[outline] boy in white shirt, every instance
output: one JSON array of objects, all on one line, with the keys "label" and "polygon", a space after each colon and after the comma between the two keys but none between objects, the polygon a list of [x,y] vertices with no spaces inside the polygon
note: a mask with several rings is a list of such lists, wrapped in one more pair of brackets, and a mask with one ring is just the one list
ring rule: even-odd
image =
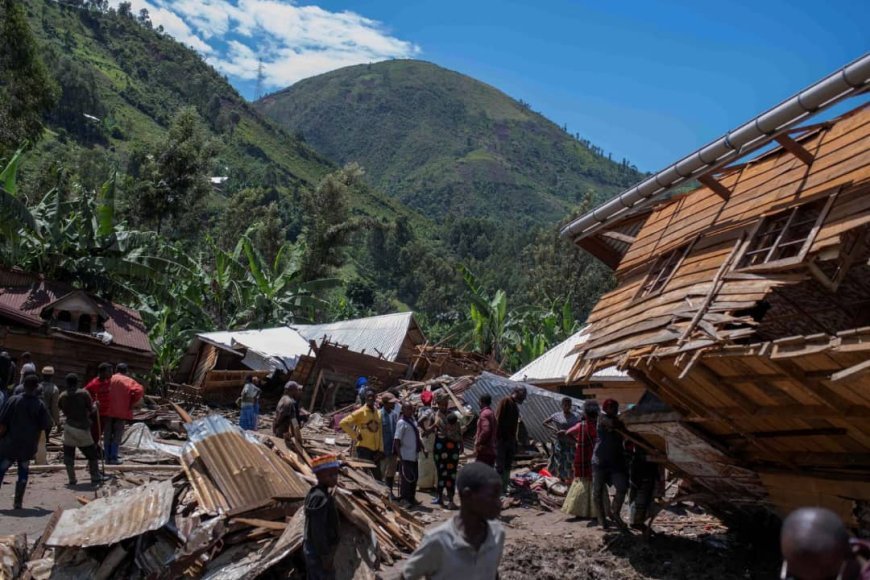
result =
[{"label": "boy in white shirt", "polygon": [[498,569],[504,548],[505,534],[502,525],[497,521],[501,508],[500,498],[502,482],[498,473],[491,467],[481,462],[474,462],[463,467],[458,474],[456,486],[460,496],[461,504],[459,513],[451,519],[427,532],[420,546],[405,563],[402,576],[403,580],[416,580],[424,577],[433,580],[454,580],[459,577],[465,580],[495,580],[498,576]]}]

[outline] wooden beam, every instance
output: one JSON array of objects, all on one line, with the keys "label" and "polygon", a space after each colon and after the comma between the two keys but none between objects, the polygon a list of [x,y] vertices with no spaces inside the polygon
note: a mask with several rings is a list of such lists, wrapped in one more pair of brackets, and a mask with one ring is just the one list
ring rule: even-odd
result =
[{"label": "wooden beam", "polygon": [[[725,415],[733,419],[752,418],[765,418],[770,417],[807,420],[826,419],[835,419],[852,423],[863,423],[866,419],[870,419],[870,407],[854,406],[849,411],[849,415],[845,417],[839,412],[827,406],[802,404],[793,404],[789,405],[768,405],[760,407],[750,414],[739,407],[714,407],[709,409],[719,415]],[[689,421],[705,422],[709,419],[693,419]],[[708,420],[717,421],[713,418]]]},{"label": "wooden beam", "polygon": [[[799,437],[822,436],[839,436],[848,434],[848,430],[844,428],[818,428],[816,429],[804,429],[773,431],[758,431],[749,433],[754,437],[769,439]],[[727,434],[719,437],[726,440],[740,439],[743,437],[738,434]]]},{"label": "wooden beam", "polygon": [[616,270],[623,256],[614,249],[604,243],[595,236],[590,236],[575,242],[581,247],[586,250],[613,270]]},{"label": "wooden beam", "polygon": [[848,452],[844,453],[814,452],[797,452],[786,455],[791,458],[791,460],[800,465],[808,467],[822,467],[853,466],[866,467],[870,466],[870,453],[852,453]]},{"label": "wooden beam", "polygon": [[731,193],[730,190],[709,174],[708,175],[704,175],[698,178],[698,181],[712,191],[721,198],[727,202],[730,198]]},{"label": "wooden beam", "polygon": [[636,241],[636,237],[631,236],[624,234],[620,232],[612,231],[603,231],[599,235],[606,237],[632,245]]},{"label": "wooden beam", "polygon": [[845,416],[849,414],[853,406],[851,402],[847,400],[822,383],[821,380],[810,377],[795,363],[789,360],[781,359],[770,359],[768,363],[778,367],[792,379],[791,382],[797,385],[822,403],[836,410]]},{"label": "wooden beam", "polygon": [[870,371],[870,359],[869,359],[862,362],[832,374],[830,380],[834,382],[860,375]]},{"label": "wooden beam", "polygon": [[781,134],[774,139],[785,149],[796,157],[802,162],[808,166],[811,166],[814,160],[814,156],[801,145],[785,134]]},{"label": "wooden beam", "polygon": [[729,387],[726,383],[724,377],[720,377],[701,361],[695,366],[694,370],[690,373],[690,377],[704,386],[717,391],[729,399],[733,401],[742,409],[751,415],[758,409],[759,405],[733,387]]}]

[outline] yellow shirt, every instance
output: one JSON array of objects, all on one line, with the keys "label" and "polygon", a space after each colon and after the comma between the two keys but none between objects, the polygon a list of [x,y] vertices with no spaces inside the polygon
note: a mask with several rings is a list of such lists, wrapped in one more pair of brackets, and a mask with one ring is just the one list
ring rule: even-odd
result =
[{"label": "yellow shirt", "polygon": [[383,452],[383,440],[381,416],[380,411],[371,409],[366,405],[363,406],[345,417],[341,420],[339,425],[346,434],[353,440],[357,441],[357,446],[375,451]]}]

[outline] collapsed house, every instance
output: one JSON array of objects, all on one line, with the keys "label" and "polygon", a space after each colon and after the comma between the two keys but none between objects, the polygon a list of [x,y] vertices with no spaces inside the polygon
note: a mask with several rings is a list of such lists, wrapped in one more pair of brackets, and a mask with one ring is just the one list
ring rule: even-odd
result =
[{"label": "collapsed house", "polygon": [[[735,512],[739,515],[782,514],[804,504],[831,508],[853,525],[870,528],[870,262],[870,108],[863,105],[833,120],[806,125],[805,121],[826,107],[867,89],[870,78],[870,54],[865,56],[566,226],[562,233],[614,270],[618,287],[603,296],[589,317],[588,337],[576,346],[572,380],[582,380],[615,365],[643,384],[666,405],[646,414],[634,413],[628,426],[691,482],[700,500],[715,510]],[[694,179],[702,186],[685,193],[672,193],[673,188]],[[755,158],[740,162],[750,153],[761,151]]]},{"label": "collapsed house", "polygon": [[42,276],[18,271],[1,270],[0,278],[0,350],[8,351],[14,359],[24,352],[30,352],[37,365],[52,365],[58,376],[76,372],[82,379],[96,376],[99,364],[103,362],[117,363],[126,362],[133,373],[146,374],[151,370],[155,358],[142,319],[137,311],[99,298],[59,282],[47,280]]},{"label": "collapsed house", "polygon": [[314,402],[331,409],[338,402],[355,397],[354,386],[359,376],[366,376],[378,388],[388,388],[396,385],[400,379],[409,378],[415,369],[414,358],[418,346],[424,345],[425,339],[412,313],[407,312],[315,325],[297,324],[269,329],[202,333],[195,337],[179,367],[176,380],[181,386],[205,399],[218,402],[229,402],[236,399],[247,375],[257,375],[266,380],[274,391],[289,379],[308,386],[309,408],[314,408]]},{"label": "collapsed house", "polygon": [[613,366],[595,370],[591,375],[571,378],[571,372],[580,355],[573,350],[589,338],[588,325],[525,366],[509,378],[514,381],[519,381],[567,396],[580,399],[595,399],[601,401],[614,398],[624,408],[639,401],[645,390],[643,384],[629,376],[627,372],[620,370]]}]

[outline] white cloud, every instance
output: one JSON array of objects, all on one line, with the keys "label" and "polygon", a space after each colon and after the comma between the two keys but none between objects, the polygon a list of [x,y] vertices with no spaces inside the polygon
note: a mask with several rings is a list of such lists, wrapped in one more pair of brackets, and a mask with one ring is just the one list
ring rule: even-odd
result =
[{"label": "white cloud", "polygon": [[167,33],[203,54],[220,71],[239,80],[256,79],[259,60],[263,61],[266,89],[281,88],[304,78],[346,66],[398,58],[410,58],[420,53],[418,45],[393,37],[381,23],[351,11],[331,12],[315,5],[300,5],[288,0],[133,0],[134,11],[147,7],[155,26],[162,25]]}]

